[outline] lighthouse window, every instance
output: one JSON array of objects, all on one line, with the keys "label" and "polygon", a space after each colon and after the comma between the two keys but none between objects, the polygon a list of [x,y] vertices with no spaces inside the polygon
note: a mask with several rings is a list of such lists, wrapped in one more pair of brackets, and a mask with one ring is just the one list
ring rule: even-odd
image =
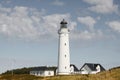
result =
[{"label": "lighthouse window", "polygon": [[66,43],[65,44],[66,46]]},{"label": "lighthouse window", "polygon": [[66,54],[65,57],[66,59]]},{"label": "lighthouse window", "polygon": [[65,68],[66,70],[66,65]]}]

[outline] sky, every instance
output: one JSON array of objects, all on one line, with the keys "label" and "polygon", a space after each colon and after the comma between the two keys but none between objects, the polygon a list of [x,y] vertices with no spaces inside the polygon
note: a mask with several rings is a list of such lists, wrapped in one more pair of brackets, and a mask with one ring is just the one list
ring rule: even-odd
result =
[{"label": "sky", "polygon": [[60,23],[64,18],[68,23],[68,27],[70,31],[69,38],[70,36],[70,60],[71,64],[75,64],[78,68],[79,69],[85,63],[100,63],[105,69],[109,69],[113,67],[120,66],[120,0],[0,0],[0,73],[2,73],[8,70],[19,68],[27,67],[42,66],[57,66],[58,50],[58,30],[60,27]]}]

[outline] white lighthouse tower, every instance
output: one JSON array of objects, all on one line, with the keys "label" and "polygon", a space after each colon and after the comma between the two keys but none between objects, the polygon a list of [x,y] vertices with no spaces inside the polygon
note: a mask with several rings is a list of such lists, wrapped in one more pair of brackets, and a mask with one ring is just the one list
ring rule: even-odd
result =
[{"label": "white lighthouse tower", "polygon": [[59,42],[58,55],[58,70],[57,74],[60,75],[69,75],[70,73],[70,59],[69,46],[69,29],[67,27],[67,23],[63,18],[63,22],[62,20],[60,24],[61,24],[61,26],[59,30],[58,29],[59,38]]}]

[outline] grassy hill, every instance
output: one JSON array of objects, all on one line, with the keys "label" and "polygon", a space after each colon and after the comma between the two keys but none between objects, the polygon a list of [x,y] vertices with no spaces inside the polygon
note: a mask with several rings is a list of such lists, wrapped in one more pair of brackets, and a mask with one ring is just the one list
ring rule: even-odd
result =
[{"label": "grassy hill", "polygon": [[38,77],[26,74],[17,74],[13,75],[9,74],[4,74],[0,76],[0,80],[120,80],[120,67],[116,67],[118,68],[114,68],[107,71],[101,72],[97,74],[93,74],[92,76],[92,74],[88,75],[76,75],[64,76],[60,76],[46,77]]}]

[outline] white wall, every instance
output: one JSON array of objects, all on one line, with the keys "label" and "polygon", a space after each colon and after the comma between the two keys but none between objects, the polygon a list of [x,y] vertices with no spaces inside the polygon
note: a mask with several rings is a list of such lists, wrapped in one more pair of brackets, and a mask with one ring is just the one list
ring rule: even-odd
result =
[{"label": "white wall", "polygon": [[46,70],[44,71],[30,71],[30,75],[41,76],[54,76],[54,71],[52,70]]},{"label": "white wall", "polygon": [[70,74],[70,60],[69,47],[69,32],[67,28],[62,28],[58,31],[59,35],[59,42],[58,55],[58,75],[63,75]]},{"label": "white wall", "polygon": [[96,70],[97,68],[97,72],[100,72],[101,71],[100,66],[101,65],[97,65]]},{"label": "white wall", "polygon": [[45,71],[44,74],[44,76],[54,76],[54,71]]},{"label": "white wall", "polygon": [[96,74],[98,72],[96,71],[91,71],[90,75],[91,74]]},{"label": "white wall", "polygon": [[81,71],[82,69],[81,74],[95,74],[99,72],[100,72],[100,66],[99,65],[96,67],[97,71],[91,71],[91,69],[86,65],[81,69]]},{"label": "white wall", "polygon": [[82,69],[81,74],[89,74],[91,71],[87,65],[86,65],[81,69],[81,71]]},{"label": "white wall", "polygon": [[70,72],[73,73],[74,73],[74,67],[72,65],[70,68]]}]

